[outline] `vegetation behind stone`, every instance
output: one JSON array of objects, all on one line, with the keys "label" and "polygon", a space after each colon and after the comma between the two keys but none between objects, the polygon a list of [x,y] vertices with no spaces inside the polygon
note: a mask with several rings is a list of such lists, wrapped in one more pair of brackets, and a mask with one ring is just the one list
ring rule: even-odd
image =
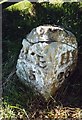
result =
[{"label": "vegetation behind stone", "polygon": [[[3,74],[3,102],[7,104],[3,106],[7,111],[9,110],[6,109],[11,108],[15,109],[15,117],[20,117],[22,115],[29,119],[27,115],[31,118],[33,117],[35,120],[39,114],[45,116],[47,117],[45,118],[51,117],[48,119],[53,119],[52,115],[54,116],[57,111],[57,110],[59,110],[58,106],[56,111],[56,108],[54,113],[53,110],[53,106],[55,109],[56,105],[53,100],[49,100],[47,104],[44,99],[38,95],[36,96],[35,92],[30,89],[32,88],[27,87],[27,88],[21,83],[20,83],[18,78],[15,73],[15,68],[17,60],[20,50],[22,46],[21,45],[22,40],[33,28],[38,26],[40,25],[49,24],[53,25],[54,24],[58,25],[72,32],[76,36],[78,44],[79,54],[78,65],[77,69],[74,74],[70,79],[69,84],[65,83],[65,85],[62,90],[61,88],[60,90],[60,94],[57,94],[58,103],[67,106],[78,107],[82,107],[81,101],[82,99],[80,92],[82,89],[82,68],[82,61],[81,63],[82,57],[81,53],[82,51],[82,3],[80,2],[71,2],[73,3],[68,2],[55,4],[46,3],[38,3],[23,2],[10,6],[9,4],[11,3],[5,3],[3,4],[2,17],[2,34],[3,54],[2,52],[3,60]],[[6,113],[9,114],[11,120],[11,113],[12,113],[14,117],[14,113],[9,109],[10,113]],[[20,107],[21,108],[23,109],[22,113]],[[25,112],[26,109],[27,113],[27,114]],[[11,107],[14,106],[16,107]],[[78,112],[79,114],[79,109]],[[68,115],[67,118],[69,117]],[[39,113],[38,112],[39,109]]]}]

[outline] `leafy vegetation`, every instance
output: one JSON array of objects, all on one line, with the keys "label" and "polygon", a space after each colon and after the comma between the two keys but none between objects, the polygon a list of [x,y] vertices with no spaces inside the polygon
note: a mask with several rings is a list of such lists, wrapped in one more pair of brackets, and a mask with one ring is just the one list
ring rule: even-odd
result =
[{"label": "leafy vegetation", "polygon": [[[81,102],[82,98],[81,94],[82,86],[82,57],[82,46],[82,3],[80,2],[75,3],[77,2],[69,3],[70,2],[51,4],[53,3],[45,3],[47,2],[41,3],[31,3],[25,1],[21,2],[5,8],[6,4],[8,6],[9,3],[4,3],[3,5],[2,16],[2,25],[3,31],[2,29],[3,34],[2,39],[3,37],[2,45],[3,43],[3,54],[2,52],[3,60],[3,89],[3,103],[4,103],[0,110],[0,113],[3,114],[2,110],[4,113],[3,118],[11,120],[14,119],[21,119],[25,120],[32,119],[40,120],[51,119],[60,118],[65,119],[71,117],[69,118],[74,118],[73,115],[77,113],[77,117],[75,118],[81,118],[81,110],[82,104]],[[55,24],[65,28],[73,32],[77,38],[78,46],[79,51],[78,64],[77,68],[74,73],[64,84],[57,93],[55,97],[53,96],[47,103],[44,99],[39,93],[37,95],[28,85],[27,87],[22,83],[20,81],[16,75],[15,70],[16,72],[16,62],[21,49],[22,45],[21,43],[23,38],[35,27],[40,26],[38,25],[43,25],[45,24]],[[78,107],[76,108],[68,108],[70,107]],[[57,103],[53,100],[56,99]],[[63,106],[68,106],[66,107],[61,107]],[[74,112],[71,111],[73,110]]]}]

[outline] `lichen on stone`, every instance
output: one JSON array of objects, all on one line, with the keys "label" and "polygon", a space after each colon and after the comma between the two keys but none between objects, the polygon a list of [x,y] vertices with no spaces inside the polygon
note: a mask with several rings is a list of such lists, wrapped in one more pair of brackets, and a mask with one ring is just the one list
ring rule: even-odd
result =
[{"label": "lichen on stone", "polygon": [[77,54],[78,54],[76,38],[72,33],[64,29],[57,26],[45,25],[44,26],[40,26],[36,28],[33,29],[26,37],[23,41],[22,43],[23,47],[21,51],[17,62],[17,67],[16,65],[17,70],[16,72],[20,79],[24,82],[28,84],[28,82],[32,85],[47,99],[56,92],[65,80],[67,78],[71,75],[74,70],[76,66],[77,62]]}]

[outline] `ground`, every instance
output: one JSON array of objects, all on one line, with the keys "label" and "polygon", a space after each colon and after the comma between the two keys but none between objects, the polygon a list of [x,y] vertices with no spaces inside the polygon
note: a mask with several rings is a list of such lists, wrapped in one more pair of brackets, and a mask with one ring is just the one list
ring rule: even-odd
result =
[{"label": "ground", "polygon": [[[30,15],[24,11],[24,15],[22,12],[16,11],[11,12],[7,11],[6,10],[5,14],[3,9],[3,42],[2,40],[3,48],[3,54],[2,52],[3,57],[2,68],[3,68],[2,72],[3,78],[3,96],[2,94],[3,105],[0,110],[1,115],[0,118],[6,119],[11,120],[15,119],[20,120],[33,120],[31,119],[38,120],[54,120],[55,118],[59,120],[60,119],[75,119],[81,119],[82,117],[82,97],[81,93],[82,89],[82,48],[81,35],[82,37],[81,31],[81,24],[82,26],[81,20],[82,22],[81,15],[81,11],[78,12],[78,20],[74,22],[75,18],[72,18],[72,12],[70,15],[71,10],[71,4],[66,5],[69,6],[69,10],[65,8],[66,4],[64,4],[64,8],[69,11],[66,15],[66,16],[63,16],[62,21],[60,19],[58,24],[59,24],[64,21],[64,25],[66,24],[67,27],[71,25],[71,29],[76,35],[78,43],[78,52],[79,50],[78,57],[78,61],[77,66],[73,74],[68,78],[57,92],[56,95],[52,96],[47,102],[39,93],[37,95],[35,91],[34,91],[28,86],[26,86],[22,83],[20,81],[16,74],[16,64],[20,50],[22,46],[21,41],[22,43],[22,38],[34,27],[38,26],[38,24],[43,24],[45,20],[44,18],[46,18],[45,16],[47,13],[47,22],[48,20],[50,24],[52,24],[51,13],[58,14],[54,12],[56,11],[59,12],[62,17],[62,15],[60,7],[53,8],[52,4],[51,6],[47,4],[45,5],[47,6],[46,13],[43,18],[39,19],[40,15],[37,10],[38,5],[40,9],[44,9],[41,11],[41,15],[43,15],[45,9],[42,5],[34,4],[36,14],[34,13]],[[68,21],[68,16],[66,20],[67,15],[69,15],[72,22],[66,23],[67,19]],[[79,4],[74,3],[72,6],[77,8]],[[75,11],[71,11],[74,12],[74,16],[76,14]],[[53,19],[53,22],[56,22],[55,19]],[[33,14],[37,16],[34,17]],[[61,18],[59,16],[57,19]],[[50,12],[49,15],[47,12]],[[15,16],[16,18],[12,17]]]}]

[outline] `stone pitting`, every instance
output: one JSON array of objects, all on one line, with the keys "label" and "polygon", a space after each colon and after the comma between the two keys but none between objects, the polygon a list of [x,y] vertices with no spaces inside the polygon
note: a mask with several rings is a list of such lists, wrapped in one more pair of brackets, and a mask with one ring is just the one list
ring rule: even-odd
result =
[{"label": "stone pitting", "polygon": [[65,79],[69,77],[69,76],[74,70],[76,66],[77,62],[77,54],[78,54],[76,38],[72,33],[62,28],[56,26],[46,25],[44,26],[40,26],[36,28],[33,29],[26,37],[26,39],[23,39],[22,46],[23,44],[23,49],[22,47],[17,63],[17,67],[16,65],[17,70],[16,72],[19,78],[26,84],[30,83],[32,85],[47,99],[52,95],[55,94],[56,90],[60,87],[65,80]]}]

